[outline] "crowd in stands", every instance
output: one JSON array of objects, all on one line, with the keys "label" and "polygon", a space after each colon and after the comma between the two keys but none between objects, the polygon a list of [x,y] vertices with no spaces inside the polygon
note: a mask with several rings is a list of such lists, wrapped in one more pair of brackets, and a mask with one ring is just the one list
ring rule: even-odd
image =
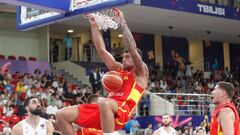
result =
[{"label": "crowd in stands", "polygon": [[[23,107],[23,103],[26,98],[32,96],[38,97],[42,101],[43,109],[47,113],[43,116],[53,120],[56,113],[60,108],[71,105],[78,104],[82,104],[86,102],[88,96],[93,93],[93,91],[91,87],[87,85],[78,86],[69,82],[61,75],[54,76],[46,70],[43,74],[37,69],[34,74],[24,73],[24,74],[17,72],[11,75],[7,70],[3,73],[0,74],[0,119],[0,130],[3,132],[10,132],[12,126],[26,117],[26,111]],[[233,83],[236,89],[234,96],[234,103],[239,107],[238,103],[240,74],[240,70],[236,69],[234,72],[230,72],[228,68],[224,69],[216,69],[211,71],[209,77],[204,74],[205,71],[195,70],[189,65],[186,66],[185,70],[180,70],[175,66],[169,64],[163,68],[158,64],[155,66],[149,65],[150,76],[149,79],[149,91],[157,93],[186,93],[209,94],[214,87],[217,81],[224,80]],[[147,116],[151,114],[149,112],[150,108],[150,99],[149,95],[145,95],[139,103],[140,112],[140,116]],[[103,73],[99,70],[95,69],[92,74],[93,81],[96,77],[96,73],[101,75],[97,78],[98,84]],[[207,131],[209,124],[207,120],[200,125]],[[154,130],[153,125],[149,124],[148,129],[144,132],[147,134]],[[176,100],[171,100],[174,98],[179,99],[179,97],[167,96],[166,99],[176,103]],[[190,132],[189,128],[185,127],[178,132]],[[182,99],[187,98],[186,100],[192,99],[191,95],[186,97],[181,97]],[[101,91],[94,91],[95,93],[102,94]],[[101,86],[96,86],[101,88]]]},{"label": "crowd in stands", "polygon": [[[239,81],[240,83],[240,71],[237,67],[233,72],[230,72],[228,68],[223,69],[223,68],[214,69],[214,70],[207,72],[206,72],[199,70],[195,70],[191,65],[187,65],[185,69],[183,70],[178,69],[177,66],[171,65],[169,64],[163,68],[159,66],[159,64],[155,65],[157,66],[153,66],[149,65],[150,76],[149,79],[149,86],[148,90],[152,92],[159,93],[180,93],[203,94],[211,94],[211,92],[214,88],[216,83],[219,81],[225,81],[230,82],[234,84],[235,90],[233,100],[239,111],[240,107],[239,104],[240,86]],[[188,104],[187,100],[195,100],[197,101],[199,97],[187,96],[164,96],[166,99],[180,106],[186,104],[186,107]],[[208,104],[212,102],[203,102],[202,105],[209,108],[206,109],[211,109]],[[195,102],[191,103],[197,106],[199,103]],[[208,101],[210,100],[203,99],[203,100]],[[191,108],[192,110],[197,108]],[[179,102],[182,100],[184,102]]]},{"label": "crowd in stands", "polygon": [[24,119],[26,115],[26,111],[23,107],[24,100],[28,97],[32,96],[36,96],[42,103],[43,109],[46,114],[43,114],[43,117],[48,118],[52,118],[60,108],[71,105],[76,104],[82,104],[86,102],[88,95],[92,94],[92,91],[90,87],[86,85],[80,87],[67,81],[62,75],[53,76],[46,70],[44,74],[41,74],[40,70],[37,69],[33,74],[26,73],[22,74],[18,72],[11,74],[6,70],[5,72],[0,74],[0,131],[6,132],[10,129],[7,127],[12,127],[18,122],[22,119]]}]

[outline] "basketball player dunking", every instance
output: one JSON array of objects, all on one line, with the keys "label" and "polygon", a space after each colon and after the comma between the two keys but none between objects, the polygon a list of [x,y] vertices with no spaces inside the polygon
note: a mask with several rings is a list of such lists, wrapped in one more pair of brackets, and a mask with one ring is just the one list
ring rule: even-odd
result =
[{"label": "basketball player dunking", "polygon": [[97,24],[93,17],[89,16],[89,20],[91,25],[94,44],[99,55],[104,62],[108,68],[110,70],[119,72],[123,78],[123,85],[121,89],[117,92],[110,92],[108,98],[102,98],[97,101],[97,104],[87,104],[79,105],[61,109],[57,114],[57,122],[58,126],[64,135],[73,135],[75,134],[71,123],[76,123],[78,126],[86,128],[93,128],[103,130],[103,135],[114,135],[119,134],[113,131],[122,129],[129,120],[133,114],[136,107],[144,92],[144,89],[147,88],[148,75],[149,75],[148,69],[146,65],[142,60],[137,48],[135,41],[127,25],[122,12],[119,11],[120,22],[121,24],[123,35],[125,51],[122,54],[122,63],[118,63],[111,54],[106,50],[104,42],[101,33],[98,28]]},{"label": "basketball player dunking", "polygon": [[40,101],[35,97],[30,97],[26,99],[24,103],[24,106],[28,113],[28,117],[20,122],[16,125],[14,126],[11,134],[14,135],[52,135],[54,130],[54,128],[51,122],[39,116],[42,112],[41,105]]},{"label": "basketball player dunking", "polygon": [[154,131],[153,135],[177,135],[177,131],[171,126],[171,118],[169,114],[165,114],[163,115],[162,116],[162,127],[161,127]]},{"label": "basketball player dunking", "polygon": [[213,99],[212,103],[216,105],[216,108],[213,110],[211,119],[210,132],[211,135],[238,135],[240,134],[239,127],[240,127],[239,122],[239,115],[237,110],[235,106],[232,102],[232,98],[234,93],[234,87],[231,83],[222,81],[217,83],[213,91],[212,90]]}]

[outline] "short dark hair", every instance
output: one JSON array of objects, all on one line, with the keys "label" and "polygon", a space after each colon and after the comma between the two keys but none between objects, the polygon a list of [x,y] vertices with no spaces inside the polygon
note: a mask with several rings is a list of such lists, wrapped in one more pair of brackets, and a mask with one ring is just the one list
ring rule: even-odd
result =
[{"label": "short dark hair", "polygon": [[[143,55],[140,49],[137,48],[137,51],[141,58],[142,58],[142,54]],[[129,50],[128,49],[124,49],[122,53],[122,54],[125,53],[129,53]]]},{"label": "short dark hair", "polygon": [[161,115],[163,116],[167,116],[171,117],[172,116],[168,113],[164,113],[164,114]]},{"label": "short dark hair", "polygon": [[219,82],[215,85],[219,86],[217,87],[225,91],[229,98],[232,98],[234,93],[234,88],[233,84],[232,84],[228,82],[221,81]]},{"label": "short dark hair", "polygon": [[196,132],[197,134],[200,130],[204,130],[202,131],[205,132],[205,128],[203,127],[197,127]]},{"label": "short dark hair", "polygon": [[99,95],[93,94],[91,95],[89,95],[87,99],[87,103],[90,104],[94,102],[97,102]]},{"label": "short dark hair", "polygon": [[38,97],[32,96],[30,97],[29,97],[26,99],[25,100],[23,105],[25,109],[27,105],[28,106],[32,98],[33,99]]}]

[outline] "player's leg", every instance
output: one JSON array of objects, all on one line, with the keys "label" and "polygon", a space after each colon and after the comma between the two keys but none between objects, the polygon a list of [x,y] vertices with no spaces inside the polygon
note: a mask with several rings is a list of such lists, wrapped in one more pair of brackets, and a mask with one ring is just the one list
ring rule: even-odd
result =
[{"label": "player's leg", "polygon": [[110,133],[114,132],[115,124],[115,120],[114,116],[118,109],[118,104],[113,100],[106,98],[99,98],[98,102],[97,103],[99,107],[100,115],[100,119],[101,127],[103,131],[103,133]]},{"label": "player's leg", "polygon": [[56,116],[56,120],[58,128],[59,128],[63,135],[75,135],[75,132],[73,128],[72,123],[76,122],[78,118],[79,110],[78,111],[78,107],[77,105],[75,106],[67,107],[62,109],[57,112]]}]

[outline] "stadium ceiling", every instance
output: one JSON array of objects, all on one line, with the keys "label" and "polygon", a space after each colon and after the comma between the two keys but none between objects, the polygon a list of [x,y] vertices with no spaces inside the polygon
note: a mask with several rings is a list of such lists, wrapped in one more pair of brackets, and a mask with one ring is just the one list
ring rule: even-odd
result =
[{"label": "stadium ceiling", "polygon": [[[206,16],[195,14],[170,10],[162,9],[158,9],[150,7],[139,6],[133,5],[129,5],[120,8],[123,12],[131,30],[131,31],[145,33],[161,35],[166,35],[182,37],[187,37],[193,39],[203,39],[221,41],[225,41],[237,43],[240,43],[240,21],[227,19],[216,17]],[[90,27],[88,22],[85,18],[81,17],[77,17],[70,20],[50,25],[50,32],[60,34],[66,34],[67,29],[72,28],[76,32],[80,32],[84,29],[88,29]],[[0,3],[0,13],[15,13],[16,10],[14,6],[9,5]],[[169,26],[172,26],[172,29],[169,29]],[[210,34],[206,33],[210,30]]]},{"label": "stadium ceiling", "polygon": [[[236,43],[240,43],[240,37],[239,39],[240,29],[240,21],[227,19],[216,17],[206,16],[195,14],[170,10],[163,9],[159,9],[148,7],[132,5],[128,5],[120,8],[123,12],[131,30],[131,31],[145,33],[163,35],[168,35],[182,37],[187,37],[193,39],[201,39],[221,41],[227,41]],[[50,27],[50,31],[56,33],[65,33],[69,27],[76,28],[75,32],[76,31],[81,31],[80,27],[84,27],[88,28],[89,24],[87,20],[82,17],[78,17],[73,19],[59,23],[51,25]],[[172,25],[172,29],[168,28]],[[210,31],[210,35],[208,32],[206,31]]]}]

